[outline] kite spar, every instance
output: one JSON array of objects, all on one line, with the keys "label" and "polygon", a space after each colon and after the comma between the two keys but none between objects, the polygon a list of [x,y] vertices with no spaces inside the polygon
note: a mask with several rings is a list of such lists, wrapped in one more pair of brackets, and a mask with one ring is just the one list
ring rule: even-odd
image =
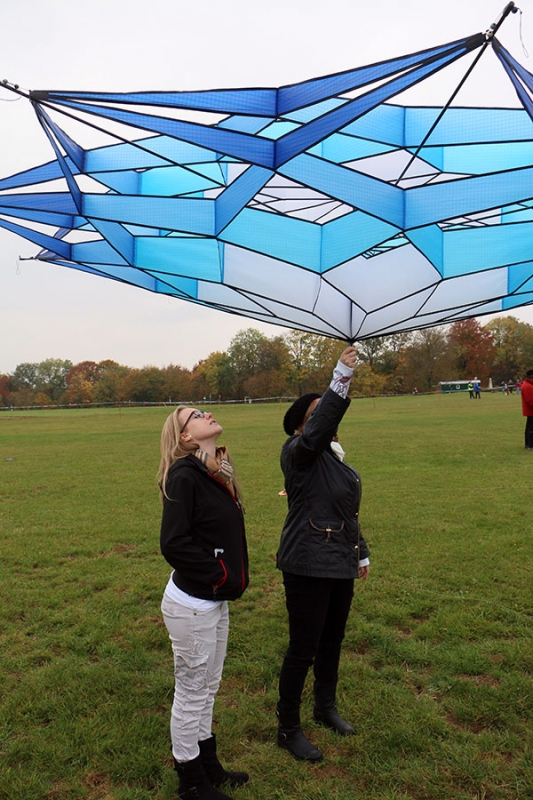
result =
[{"label": "kite spar", "polygon": [[[0,225],[40,248],[35,260],[56,264],[234,314],[348,341],[413,330],[533,304],[533,78],[494,36],[507,15],[518,10],[511,1],[488,31],[412,54],[283,87],[189,91],[114,93],[59,91],[24,91],[4,80],[4,88],[29,99],[55,156],[47,163],[0,180]],[[512,108],[473,108],[452,105],[458,92],[487,49],[492,51],[505,71],[520,105]],[[444,108],[400,104],[403,92],[467,57],[474,59]]]}]

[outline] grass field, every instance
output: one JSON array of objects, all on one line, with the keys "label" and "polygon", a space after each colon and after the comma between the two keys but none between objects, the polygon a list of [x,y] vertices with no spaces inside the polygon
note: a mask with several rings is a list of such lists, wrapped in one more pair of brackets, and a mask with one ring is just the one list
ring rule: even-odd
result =
[{"label": "grass field", "polygon": [[[494,394],[472,402],[464,394],[354,400],[339,432],[349,462],[360,469],[363,479],[362,525],[372,551],[370,580],[357,586],[341,663],[339,709],[356,727],[356,736],[344,740],[313,723],[309,685],[301,709],[305,730],[326,755],[319,766],[297,762],[275,745],[277,678],[286,643],[287,628],[280,574],[275,570],[275,554],[285,510],[279,461],[284,405],[215,406],[244,488],[252,583],[242,599],[233,603],[229,653],[215,712],[220,755],[230,767],[248,769],[253,782],[232,794],[238,800],[512,800],[533,797],[533,577],[533,452],[524,450],[520,397]],[[168,724],[173,686],[171,649],[158,607],[170,570],[160,555],[158,543],[160,508],[155,484],[160,430],[170,408],[12,412],[0,413],[0,800],[169,800],[177,797],[177,781],[170,762]]]}]

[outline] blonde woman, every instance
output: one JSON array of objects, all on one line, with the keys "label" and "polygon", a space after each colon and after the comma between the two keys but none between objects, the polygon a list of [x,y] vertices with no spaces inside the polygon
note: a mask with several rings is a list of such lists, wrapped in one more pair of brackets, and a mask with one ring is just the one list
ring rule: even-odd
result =
[{"label": "blonde woman", "polygon": [[216,786],[241,786],[249,781],[248,773],[227,771],[221,765],[216,754],[216,740],[212,730],[213,706],[220,683],[227,646],[229,624],[228,601],[240,597],[248,585],[248,559],[240,492],[226,448],[216,446],[223,429],[211,413],[179,405],[165,422],[161,437],[161,459],[158,477],[163,506],[160,543],[162,553],[173,569],[163,597],[162,613],[172,644],[174,659],[175,688],[170,725],[174,765],[179,778],[178,794],[181,799],[228,800],[228,795],[217,790]]}]

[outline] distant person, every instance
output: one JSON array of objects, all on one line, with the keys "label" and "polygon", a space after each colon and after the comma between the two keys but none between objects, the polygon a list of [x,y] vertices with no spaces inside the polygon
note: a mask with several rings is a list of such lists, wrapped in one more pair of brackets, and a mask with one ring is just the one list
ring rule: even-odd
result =
[{"label": "distant person", "polygon": [[229,800],[228,796],[213,787],[222,785],[239,786],[248,782],[249,776],[244,772],[228,772],[218,761],[215,736],[212,731],[213,706],[220,682],[226,653],[229,624],[228,602],[241,596],[248,585],[248,560],[240,492],[226,448],[216,446],[222,429],[211,414],[179,405],[165,422],[161,437],[161,458],[158,476],[163,505],[160,541],[162,553],[173,569],[163,597],[162,612],[173,648],[175,685],[170,727],[174,765],[179,778],[178,795],[185,800]]},{"label": "distant person", "polygon": [[474,399],[474,385],[472,381],[470,381],[467,386],[469,394],[470,399]]},{"label": "distant person", "polygon": [[533,369],[526,371],[526,376],[521,385],[521,391],[522,413],[526,417],[525,436],[525,449],[533,450]]},{"label": "distant person", "polygon": [[348,391],[356,360],[356,350],[349,346],[342,353],[333,374],[332,382],[324,394],[309,393],[296,400],[285,414],[283,426],[288,438],[282,447],[281,462],[288,499],[288,509],[277,554],[277,566],[282,571],[289,622],[289,644],[280,672],[277,710],[279,722],[277,743],[298,759],[314,762],[322,760],[322,753],[307,738],[301,728],[300,711],[302,693],[309,668],[314,667],[314,719],[344,737],[355,733],[352,725],[340,717],[336,707],[336,693],[341,647],[353,595],[355,578],[365,579],[369,571],[368,549],[361,532],[358,518],[361,495],[361,480],[358,472],[344,463],[344,453],[337,440],[337,429],[350,403]]},{"label": "distant person", "polygon": [[473,382],[474,392],[475,399],[480,399],[480,382],[478,378],[476,377]]}]

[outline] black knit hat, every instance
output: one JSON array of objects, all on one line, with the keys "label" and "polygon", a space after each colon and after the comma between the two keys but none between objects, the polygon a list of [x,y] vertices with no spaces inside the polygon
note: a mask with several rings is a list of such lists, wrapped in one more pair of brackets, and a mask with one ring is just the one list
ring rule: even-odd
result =
[{"label": "black knit hat", "polygon": [[526,377],[533,377],[533,369],[531,369],[526,372]]},{"label": "black knit hat", "polygon": [[302,396],[295,401],[286,412],[283,422],[283,428],[288,436],[292,436],[297,429],[302,425],[307,411],[313,401],[321,397],[319,393],[311,392]]}]

